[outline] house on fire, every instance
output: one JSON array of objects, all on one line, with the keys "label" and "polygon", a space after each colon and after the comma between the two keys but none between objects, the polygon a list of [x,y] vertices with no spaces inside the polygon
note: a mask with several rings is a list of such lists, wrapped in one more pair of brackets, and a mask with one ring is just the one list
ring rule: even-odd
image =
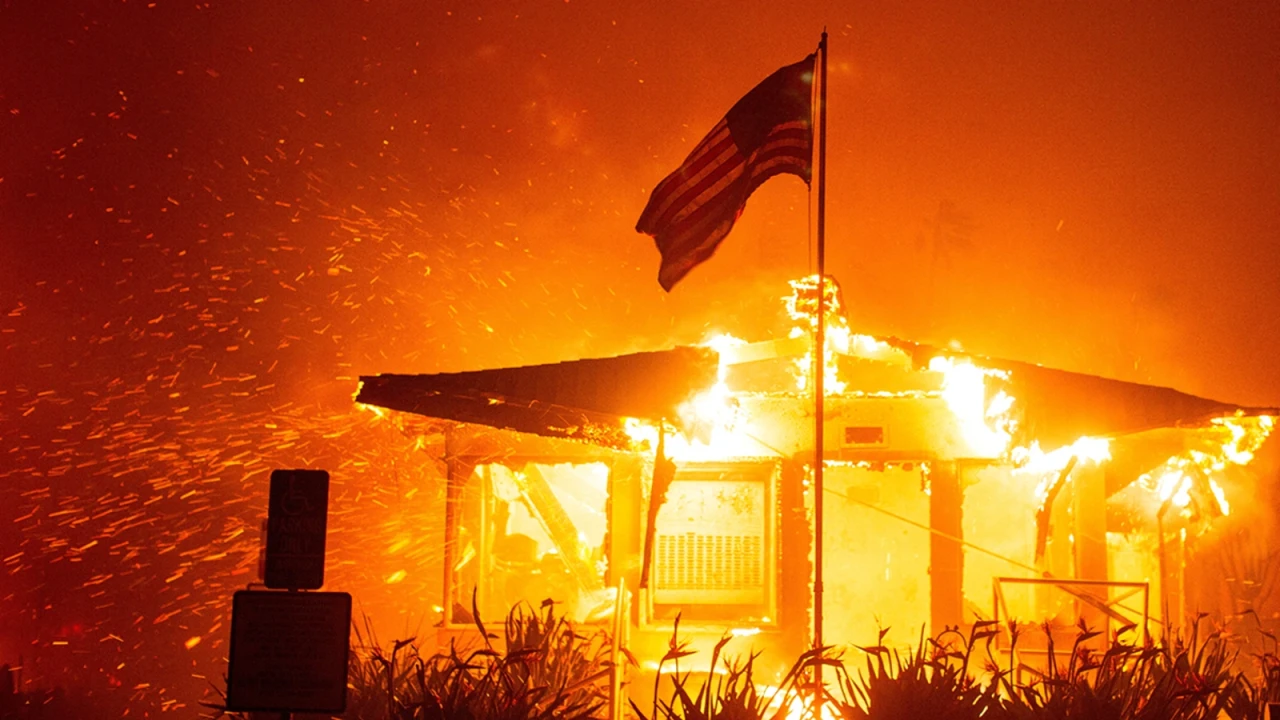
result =
[{"label": "house on fire", "polygon": [[[1248,464],[1273,428],[1275,409],[1237,406],[1166,389],[961,353],[902,340],[854,334],[847,326],[832,292],[825,366],[824,635],[829,643],[873,644],[880,628],[890,628],[889,642],[914,642],[925,624],[931,632],[992,617],[1116,628],[1131,624],[1159,635],[1209,603],[1238,611],[1257,597],[1248,577],[1222,577],[1210,584],[1190,582],[1200,539],[1247,497],[1254,479]],[[558,600],[577,618],[625,627],[631,652],[644,661],[660,659],[678,615],[682,636],[713,642],[727,632],[765,653],[793,659],[811,640],[814,542],[814,401],[807,387],[812,355],[803,300],[789,305],[800,326],[792,338],[753,343],[738,342],[531,366],[454,373],[362,376],[358,403],[435,420],[413,426],[447,465],[442,577],[443,637],[474,631],[472,609],[494,619],[520,601]]]}]

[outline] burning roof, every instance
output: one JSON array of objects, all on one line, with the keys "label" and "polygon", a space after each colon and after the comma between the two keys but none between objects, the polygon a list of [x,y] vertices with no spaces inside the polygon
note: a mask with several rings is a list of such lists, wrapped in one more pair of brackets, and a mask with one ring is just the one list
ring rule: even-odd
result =
[{"label": "burning roof", "polygon": [[636,417],[656,422],[676,416],[679,405],[716,381],[719,364],[718,353],[706,348],[678,347],[669,350],[547,364],[456,373],[362,376],[356,402],[430,417],[477,424],[559,438],[584,440],[611,447],[626,447],[627,440],[621,429],[620,417]]},{"label": "burning roof", "polygon": [[[561,438],[583,440],[610,447],[626,447],[619,425],[622,418],[675,421],[681,405],[716,383],[720,354],[709,348],[680,347],[667,350],[538,365],[454,373],[362,376],[356,402],[423,416]],[[1044,448],[1062,447],[1081,437],[1116,437],[1158,428],[1204,427],[1214,418],[1240,414],[1251,416],[1278,414],[1272,409],[1243,406],[1195,396],[1175,390],[1043,367],[1027,363],[973,356],[893,338],[881,341],[907,354],[917,369],[929,368],[931,359],[944,357],[995,372],[1006,392],[1018,399],[1018,445],[1037,442]]]},{"label": "burning roof", "polygon": [[1215,418],[1239,414],[1247,416],[1276,415],[1278,409],[1244,406],[1200,397],[1169,388],[1123,381],[1044,367],[1024,362],[991,358],[954,352],[890,337],[885,342],[908,353],[917,367],[926,367],[937,357],[963,358],[979,367],[998,373],[1021,408],[1019,419],[1021,445],[1036,441],[1046,449],[1068,445],[1080,437],[1114,437],[1158,428],[1203,427]]},{"label": "burning roof", "polygon": [[[827,460],[892,461],[899,459],[1010,459],[1016,466],[1055,475],[1075,459],[1091,462],[1109,460],[1105,494],[1110,497],[1138,479],[1163,499],[1186,507],[1189,492],[1199,486],[1223,514],[1228,508],[1213,475],[1229,465],[1245,465],[1271,432],[1278,410],[1225,403],[1169,389],[969,354],[894,338],[882,338],[853,333],[844,314],[838,285],[830,278],[823,284],[828,315],[824,366],[827,407]],[[631,451],[654,450],[661,425],[675,426],[682,434],[668,436],[666,453],[677,460],[796,456],[812,452],[812,407],[808,390],[813,364],[811,337],[818,284],[816,276],[793,282],[786,310],[797,325],[788,338],[750,343],[723,335],[703,346],[532,366],[424,375],[362,376],[357,401],[369,406]]]}]

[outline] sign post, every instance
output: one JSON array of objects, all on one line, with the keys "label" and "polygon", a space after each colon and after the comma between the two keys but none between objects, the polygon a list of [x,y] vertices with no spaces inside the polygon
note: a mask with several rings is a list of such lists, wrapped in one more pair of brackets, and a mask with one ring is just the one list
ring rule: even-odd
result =
[{"label": "sign post", "polygon": [[339,714],[345,711],[350,633],[351,595],[343,592],[294,593],[241,590],[234,594],[226,701],[227,709],[233,711],[313,712]]},{"label": "sign post", "polygon": [[323,586],[329,474],[322,470],[276,470],[271,473],[269,499],[265,565],[263,575],[264,584],[270,589],[315,590]]},{"label": "sign post", "polygon": [[336,714],[345,712],[350,641],[351,595],[343,592],[298,592],[322,588],[324,579],[329,474],[324,470],[276,470],[271,473],[264,554],[260,557],[262,581],[267,588],[286,592],[242,590],[234,594],[228,664],[226,711],[277,712],[286,720],[296,711]]}]

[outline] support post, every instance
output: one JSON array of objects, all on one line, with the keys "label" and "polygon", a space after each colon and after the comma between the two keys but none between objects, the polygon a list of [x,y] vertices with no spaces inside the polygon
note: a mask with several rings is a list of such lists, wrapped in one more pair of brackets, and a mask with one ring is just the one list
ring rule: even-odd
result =
[{"label": "support post", "polygon": [[[1073,476],[1071,488],[1073,505],[1075,566],[1077,579],[1105,581],[1108,577],[1108,567],[1106,529],[1106,500],[1105,473],[1100,465],[1091,464],[1078,468]],[[1089,628],[1102,633],[1096,644],[1105,649],[1106,639],[1110,637],[1110,617],[1089,603],[1078,602],[1079,614]],[[1097,599],[1105,604],[1108,599],[1106,586],[1102,586],[1103,595]]]},{"label": "support post", "polygon": [[930,524],[930,552],[931,634],[936,636],[946,627],[960,625],[963,619],[963,550],[961,542],[963,536],[962,517],[963,494],[960,481],[960,470],[956,463],[934,462],[931,466],[929,476],[930,489],[929,502]]},{"label": "support post", "polygon": [[465,477],[461,477],[461,461],[454,455],[456,442],[451,428],[445,430],[445,442],[446,484],[442,591],[442,626],[447,627],[453,623],[453,611],[455,588],[454,574],[455,576],[458,512]]}]

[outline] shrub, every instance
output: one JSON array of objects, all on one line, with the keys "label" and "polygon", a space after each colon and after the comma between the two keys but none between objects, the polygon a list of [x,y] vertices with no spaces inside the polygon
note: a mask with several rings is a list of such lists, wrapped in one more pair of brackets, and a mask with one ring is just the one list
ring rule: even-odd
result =
[{"label": "shrub", "polygon": [[[1185,637],[1175,636],[1162,643],[1133,641],[1135,626],[1121,628],[1102,649],[1092,647],[1099,634],[1079,624],[1069,648],[1056,646],[1051,626],[1040,626],[1048,638],[1043,662],[1038,670],[1018,663],[1020,626],[1010,622],[1008,655],[993,652],[996,623],[978,621],[966,635],[952,627],[905,650],[886,647],[882,631],[876,645],[858,648],[866,654],[864,666],[851,669],[831,648],[812,649],[799,657],[777,688],[757,684],[754,674],[758,653],[741,661],[723,656],[728,636],[715,645],[708,669],[695,673],[680,660],[693,654],[679,637],[679,617],[659,667],[648,712],[631,701],[631,710],[641,720],[780,720],[812,716],[815,667],[831,669],[835,679],[823,691],[828,713],[846,720],[1076,720],[1266,720],[1266,703],[1280,700],[1280,655],[1275,637],[1255,657],[1259,671],[1254,678],[1234,668],[1238,653],[1220,631],[1205,632],[1201,617]],[[478,647],[453,646],[424,658],[413,637],[381,647],[366,624],[350,663],[348,717],[354,720],[603,720],[609,713],[610,642],[603,630],[583,635],[547,601],[537,610],[525,604],[511,610],[497,635],[477,618]],[[660,695],[662,677],[670,679],[670,691]]]},{"label": "shrub", "polygon": [[[754,652],[741,662],[724,657],[724,671],[717,671],[722,659],[722,650],[732,637],[726,634],[713,648],[710,664],[701,683],[694,689],[691,685],[690,671],[680,673],[679,659],[694,654],[678,636],[680,617],[676,616],[668,650],[660,661],[655,675],[651,710],[647,715],[632,699],[631,708],[641,720],[781,720],[791,714],[798,704],[808,702],[805,691],[806,671],[816,663],[836,664],[821,651],[807,651],[792,665],[779,686],[764,688],[754,682],[754,666],[759,654]],[[671,689],[668,697],[660,697],[659,690],[664,667],[672,662]]]},{"label": "shrub", "polygon": [[[568,620],[556,614],[554,604],[548,601],[537,611],[524,604],[513,608],[504,622],[502,636],[491,634],[475,612],[482,647],[462,650],[455,645],[424,659],[412,639],[395,642],[389,654],[376,646],[366,658],[355,658],[349,680],[351,690],[350,707],[346,717],[361,720],[570,720],[593,720],[608,716],[609,640],[602,631],[588,636],[580,635]],[[397,657],[407,647],[410,651],[406,659]]]},{"label": "shrub", "polygon": [[883,642],[888,629],[881,630],[876,646],[858,648],[867,654],[865,672],[851,673],[841,666],[837,673],[840,696],[833,701],[841,716],[849,720],[872,720],[906,718],[937,718],[941,720],[977,720],[998,707],[997,686],[991,682],[985,687],[974,680],[970,670],[974,651],[981,642],[989,650],[988,639],[995,634],[992,622],[978,622],[966,637],[956,629],[946,629],[935,638],[926,638],[922,628],[920,640],[915,649],[907,652],[886,647]]},{"label": "shrub", "polygon": [[1122,627],[1103,652],[1091,650],[1086,643],[1099,635],[1081,624],[1070,651],[1065,658],[1055,646],[1049,626],[1043,628],[1049,639],[1045,671],[1027,682],[1015,682],[1009,673],[1000,675],[1004,716],[1012,720],[1031,720],[1035,718],[1097,718],[1101,720],[1211,720],[1218,717],[1235,691],[1236,678],[1231,669],[1235,654],[1220,633],[1201,634],[1201,621],[1197,619],[1189,638],[1175,637],[1171,644],[1156,645],[1149,642],[1139,646],[1125,640],[1135,626]]},{"label": "shrub", "polygon": [[[455,645],[424,658],[414,638],[397,640],[387,649],[379,644],[367,621],[363,633],[358,628],[348,671],[348,704],[342,717],[355,720],[602,720],[608,716],[610,666],[608,637],[602,630],[589,635],[580,634],[566,618],[557,614],[554,603],[546,601],[538,611],[525,604],[514,607],[504,621],[501,635],[491,633],[475,612],[481,646],[463,649]],[[242,718],[242,714],[228,713],[224,704],[207,703],[218,717]]]}]

